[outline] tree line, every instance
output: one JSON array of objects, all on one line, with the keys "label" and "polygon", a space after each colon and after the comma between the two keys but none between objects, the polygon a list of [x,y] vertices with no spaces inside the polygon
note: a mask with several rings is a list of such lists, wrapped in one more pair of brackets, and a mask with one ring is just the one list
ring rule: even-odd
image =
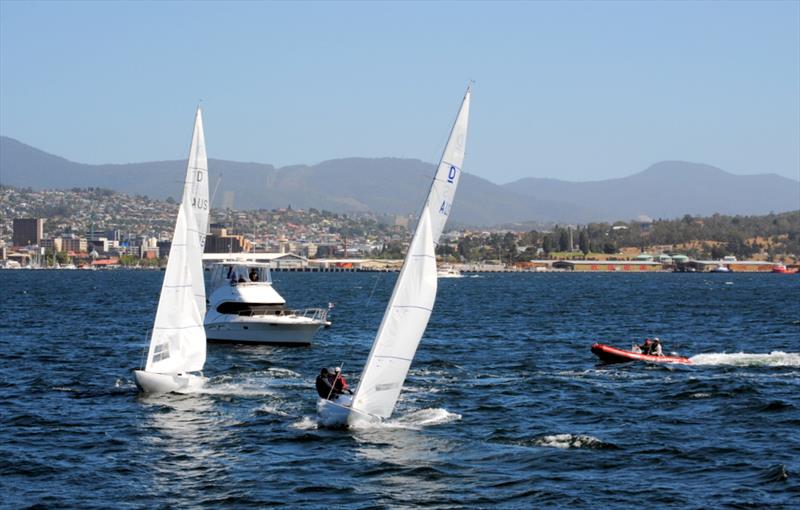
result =
[{"label": "tree line", "polygon": [[698,217],[687,215],[679,219],[606,223],[602,222],[573,226],[557,226],[547,231],[475,233],[465,235],[456,242],[441,244],[437,251],[439,255],[465,261],[500,260],[506,264],[567,253],[598,254],[614,255],[624,248],[639,248],[642,252],[654,246],[673,245],[672,254],[680,253],[690,257],[718,259],[731,254],[742,260],[761,253],[771,260],[787,256],[800,256],[800,210],[790,212],[757,216],[732,216],[716,214],[709,217]]}]

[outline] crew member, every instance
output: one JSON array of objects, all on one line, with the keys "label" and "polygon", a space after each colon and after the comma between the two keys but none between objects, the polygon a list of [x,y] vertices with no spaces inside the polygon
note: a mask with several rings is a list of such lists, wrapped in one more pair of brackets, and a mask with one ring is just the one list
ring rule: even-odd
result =
[{"label": "crew member", "polygon": [[352,395],[353,393],[349,388],[344,377],[341,372],[341,368],[337,366],[334,370],[334,374],[332,379],[333,383],[334,392],[338,392],[340,394],[346,392]]},{"label": "crew member", "polygon": [[337,393],[332,384],[330,378],[331,374],[327,368],[322,368],[316,379],[316,388],[320,397],[324,399],[334,400],[341,392]]},{"label": "crew member", "polygon": [[658,337],[654,337],[651,349],[651,354],[657,356],[663,356],[662,344],[661,343]]}]

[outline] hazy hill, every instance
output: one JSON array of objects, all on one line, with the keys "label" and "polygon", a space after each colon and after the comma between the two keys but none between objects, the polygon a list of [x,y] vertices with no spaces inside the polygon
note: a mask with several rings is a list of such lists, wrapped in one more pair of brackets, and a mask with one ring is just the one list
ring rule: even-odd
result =
[{"label": "hazy hill", "polygon": [[[464,174],[452,215],[452,222],[473,225],[492,225],[529,221],[572,223],[633,218],[643,214],[653,217],[676,217],[687,213],[707,215],[717,212],[729,214],[758,214],[800,209],[800,183],[777,175],[736,176],[710,166],[678,162],[663,162],[642,172],[625,178],[591,182],[575,182],[530,178],[501,186],[468,173]],[[326,209],[337,212],[370,211],[393,214],[417,213],[429,186],[434,166],[417,160],[392,158],[350,158],[326,161],[312,166],[301,165],[276,168],[268,164],[245,163],[211,159],[209,165],[212,193],[222,175],[213,205],[219,207],[225,205],[240,209],[285,207]],[[0,184],[37,189],[84,187],[103,187],[131,194],[139,194],[161,199],[180,194],[186,161],[165,161],[115,165],[90,165],[72,162],[44,152],[7,137],[0,137]]]},{"label": "hazy hill", "polygon": [[735,175],[709,165],[677,161],[666,161],[658,163],[639,173],[623,178],[586,182],[569,182],[551,179],[527,178],[503,185],[506,189],[532,197],[546,197],[553,200],[568,201],[592,207],[603,219],[627,219],[645,215],[655,218],[674,218],[685,214],[710,215],[715,213],[728,214],[762,214],[800,209],[800,182],[774,174],[746,175]]},{"label": "hazy hill", "polygon": [[[271,165],[209,159],[212,194],[222,176],[213,206],[229,205],[239,209],[287,207],[325,209],[336,212],[370,211],[393,214],[417,214],[429,187],[435,166],[418,160],[391,158],[350,158],[326,161],[314,166],[299,165],[276,168]],[[38,189],[82,187],[103,187],[131,194],[140,194],[162,199],[170,196],[179,197],[186,161],[166,161],[113,165],[91,165],[76,163],[51,155],[7,137],[0,137],[0,184]],[[453,208],[452,221],[460,224],[486,225],[535,219],[543,221],[578,221],[591,215],[591,211],[568,204],[522,196],[481,178],[465,173]]]}]

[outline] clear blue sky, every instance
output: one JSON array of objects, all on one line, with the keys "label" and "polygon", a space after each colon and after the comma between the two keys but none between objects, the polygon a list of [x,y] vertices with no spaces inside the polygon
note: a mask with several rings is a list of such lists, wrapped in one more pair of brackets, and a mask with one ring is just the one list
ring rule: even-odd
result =
[{"label": "clear blue sky", "polygon": [[465,170],[500,184],[528,176],[591,180],[628,175],[664,159],[677,159],[712,164],[735,173],[773,172],[800,179],[800,2],[464,2],[319,2],[25,2],[0,0],[0,133],[80,163],[116,163],[186,158],[195,104],[202,97],[210,157],[285,165],[352,156],[395,156],[437,161],[467,81],[476,80]]}]

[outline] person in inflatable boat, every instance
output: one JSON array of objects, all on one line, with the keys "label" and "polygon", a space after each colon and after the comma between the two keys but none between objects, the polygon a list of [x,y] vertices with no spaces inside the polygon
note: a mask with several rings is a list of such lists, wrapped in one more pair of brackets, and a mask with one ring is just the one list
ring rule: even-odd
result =
[{"label": "person in inflatable boat", "polygon": [[641,346],[637,345],[633,346],[632,352],[645,354],[646,355],[663,356],[663,351],[661,343],[657,336],[654,339],[646,338],[644,343]]}]

